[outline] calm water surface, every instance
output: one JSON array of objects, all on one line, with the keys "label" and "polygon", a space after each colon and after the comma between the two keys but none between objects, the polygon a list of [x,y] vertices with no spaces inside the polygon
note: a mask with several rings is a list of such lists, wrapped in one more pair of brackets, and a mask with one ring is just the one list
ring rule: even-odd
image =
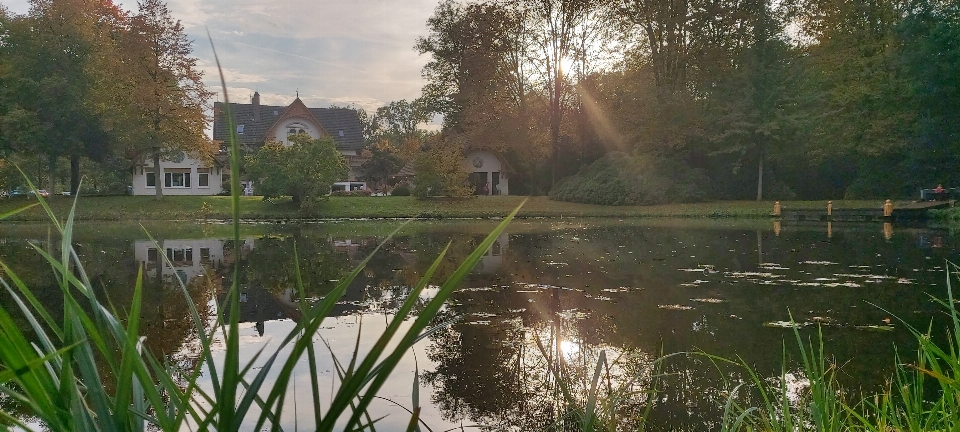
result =
[{"label": "calm water surface", "polygon": [[[784,349],[788,357],[797,353],[790,317],[802,324],[801,337],[812,337],[821,327],[827,352],[840,366],[840,378],[848,387],[870,392],[882,386],[891,372],[896,348],[909,359],[914,346],[900,319],[925,328],[939,311],[929,296],[945,297],[944,259],[958,261],[954,237],[946,230],[850,224],[775,225],[771,221],[584,220],[518,220],[501,236],[443,311],[441,318],[460,318],[445,330],[432,335],[407,355],[381,394],[373,416],[386,414],[377,430],[405,430],[415,373],[418,369],[425,420],[434,431],[480,424],[492,430],[529,430],[553,423],[559,395],[548,370],[562,360],[576,385],[585,385],[602,350],[610,361],[608,386],[630,386],[637,396],[624,405],[639,412],[652,403],[649,422],[658,430],[709,430],[716,426],[729,390],[744,378],[740,370],[717,366],[698,355],[669,357],[656,372],[652,362],[665,353],[700,352],[741,359],[766,376],[779,376]],[[283,338],[299,318],[293,288],[293,251],[295,243],[310,298],[319,298],[374,249],[398,222],[333,222],[294,226],[268,225],[244,226],[244,243],[234,246],[224,225],[183,223],[147,227],[162,245],[158,251],[137,226],[97,224],[82,226],[76,236],[77,247],[102,296],[119,305],[129,304],[137,268],[144,267],[147,281],[143,317],[148,347],[188,367],[196,361],[196,342],[176,280],[185,282],[202,313],[212,317],[225,295],[234,266],[241,266],[241,300],[240,313],[243,349],[248,355]],[[436,279],[441,282],[496,224],[490,221],[412,223],[376,254],[314,339],[321,353],[324,339],[338,358],[349,358],[360,331],[360,351],[368,350],[405,294],[449,241],[453,246]],[[47,266],[27,245],[27,241],[47,242],[47,228],[33,225],[0,225],[0,258],[13,266],[45,303],[57,308],[59,292]],[[288,430],[311,422],[308,365],[300,361],[283,425]],[[325,355],[319,362],[321,393],[328,402],[336,381],[333,360]],[[788,379],[801,389],[805,380],[795,361],[787,359]],[[174,266],[161,265],[160,254],[169,257]],[[0,297],[5,309],[13,307],[8,297]],[[645,394],[654,384],[658,390],[651,399]]]}]

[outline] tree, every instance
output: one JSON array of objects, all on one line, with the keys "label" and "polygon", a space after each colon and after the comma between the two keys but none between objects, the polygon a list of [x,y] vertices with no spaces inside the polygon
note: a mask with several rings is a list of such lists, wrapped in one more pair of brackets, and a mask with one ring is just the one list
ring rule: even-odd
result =
[{"label": "tree", "polygon": [[258,191],[266,198],[285,196],[291,196],[294,202],[300,205],[301,209],[310,209],[330,192],[333,183],[347,176],[348,167],[342,155],[336,148],[336,143],[330,138],[312,139],[307,135],[302,133],[290,138],[292,146],[284,146],[281,142],[269,143],[260,148],[257,153],[247,159],[246,166],[250,179],[254,181]]},{"label": "tree", "polygon": [[431,53],[431,60],[422,70],[427,82],[421,98],[429,109],[444,116],[443,131],[447,136],[459,135],[458,140],[478,144],[507,155],[521,172],[530,177],[529,181],[517,183],[531,185],[530,190],[537,190],[540,176],[550,157],[547,115],[542,111],[550,104],[531,83],[539,76],[535,70],[538,66],[533,60],[537,49],[533,44],[533,19],[529,10],[519,2],[495,2],[461,3],[446,1],[440,4],[428,21],[429,35],[419,39],[416,48],[422,53]]},{"label": "tree", "polygon": [[749,18],[745,23],[752,32],[749,37],[742,37],[743,48],[732,60],[732,67],[712,79],[714,90],[705,110],[711,130],[719,131],[714,134],[707,134],[708,138],[719,146],[718,153],[731,153],[737,155],[734,165],[738,168],[750,160],[756,161],[757,170],[756,185],[756,201],[763,200],[765,164],[776,152],[793,138],[792,133],[795,127],[792,117],[797,114],[791,107],[793,88],[789,83],[796,77],[791,75],[791,52],[782,37],[782,22],[776,17],[767,0],[749,2],[743,9],[750,11]]},{"label": "tree", "polygon": [[551,183],[556,183],[563,116],[565,109],[564,102],[572,88],[566,84],[566,65],[571,64],[576,60],[576,51],[575,40],[578,30],[584,28],[591,13],[600,4],[589,0],[522,0],[523,4],[528,8],[535,22],[533,31],[534,43],[541,51],[541,75],[544,80],[549,107],[549,130],[551,154]]},{"label": "tree", "polygon": [[[79,181],[79,161],[82,156],[100,154],[110,138],[102,118],[91,101],[97,92],[97,83],[91,72],[101,67],[97,60],[108,56],[108,47],[100,43],[104,36],[112,33],[121,17],[119,10],[109,1],[99,2],[34,0],[27,16],[10,17],[3,13],[3,42],[0,46],[0,80],[4,81],[4,91],[0,92],[4,107],[0,111],[0,121],[3,125],[2,141],[6,150],[45,156],[50,174],[55,173],[59,158],[67,155],[71,161],[71,190],[76,191]],[[46,188],[54,192],[56,185],[56,176],[48,174]]]},{"label": "tree", "polygon": [[390,147],[375,144],[368,147],[364,152],[364,156],[369,158],[362,164],[360,168],[362,180],[371,182],[377,185],[383,185],[390,177],[398,172],[403,167],[404,163]]},{"label": "tree", "polygon": [[210,159],[215,149],[205,133],[209,120],[204,112],[212,93],[205,88],[201,73],[196,66],[197,59],[191,57],[192,47],[181,23],[173,18],[163,0],[144,0],[139,3],[138,13],[132,17],[128,38],[125,42],[129,62],[128,73],[121,82],[129,92],[129,126],[136,129],[127,151],[130,158],[140,160],[148,156],[152,157],[156,176],[156,198],[162,199],[162,176],[160,170],[160,160],[165,157],[176,157],[185,152],[199,159]]},{"label": "tree", "polygon": [[464,163],[462,143],[453,138],[445,138],[437,136],[431,140],[426,150],[416,157],[414,161],[415,177],[415,187],[411,193],[418,198],[425,198],[433,196],[439,196],[462,197],[470,195],[472,189],[469,185],[468,180],[469,174]]}]

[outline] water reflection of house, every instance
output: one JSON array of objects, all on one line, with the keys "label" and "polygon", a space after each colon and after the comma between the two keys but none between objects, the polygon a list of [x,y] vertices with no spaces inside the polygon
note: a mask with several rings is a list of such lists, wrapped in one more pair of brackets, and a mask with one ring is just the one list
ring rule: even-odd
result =
[{"label": "water reflection of house", "polygon": [[507,247],[509,240],[509,236],[506,234],[501,234],[486,252],[474,268],[473,273],[480,274],[493,274],[497,272],[503,264],[503,254]]},{"label": "water reflection of house", "polygon": [[[204,273],[204,268],[219,267],[224,261],[224,241],[217,239],[185,239],[181,240],[163,240],[158,251],[154,242],[147,240],[134,241],[135,256],[137,261],[142,265],[147,275],[156,275],[158,271],[163,279],[179,278],[182,283],[189,284],[192,279]],[[161,253],[166,257],[169,263],[165,262],[162,258]]]},{"label": "water reflection of house", "polygon": [[374,246],[380,241],[375,238],[363,238],[359,240],[349,239],[332,239],[333,249],[339,253],[344,253],[352,260],[358,260],[367,257],[358,253],[361,247],[368,246]]}]

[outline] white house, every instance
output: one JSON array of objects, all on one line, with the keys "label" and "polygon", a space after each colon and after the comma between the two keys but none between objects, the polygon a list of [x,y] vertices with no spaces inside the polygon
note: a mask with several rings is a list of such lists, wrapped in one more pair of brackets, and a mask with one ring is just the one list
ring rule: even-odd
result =
[{"label": "white house", "polygon": [[[234,117],[237,136],[240,143],[249,151],[255,151],[268,142],[279,142],[290,145],[289,136],[304,133],[315,139],[328,136],[333,139],[338,150],[345,158],[349,167],[348,177],[334,184],[334,189],[356,190],[365,188],[365,182],[358,180],[360,165],[367,159],[360,155],[365,146],[358,114],[355,110],[344,108],[308,108],[298,97],[288,106],[260,105],[260,93],[254,93],[251,104],[230,103],[230,109]],[[216,102],[214,106],[214,118],[213,139],[225,142],[229,141],[229,134],[225,103]]]},{"label": "white house", "polygon": [[[222,191],[223,167],[216,162],[206,163],[182,154],[175,160],[161,160],[160,166],[161,170],[161,185],[164,195],[216,195]],[[132,195],[154,195],[156,191],[155,185],[156,178],[152,159],[134,167],[132,179]]]},{"label": "white house", "polygon": [[509,195],[509,186],[508,182],[506,164],[498,155],[491,151],[480,148],[476,148],[465,152],[465,161],[471,173],[470,177],[470,181],[474,188],[474,195]]},{"label": "white house", "polygon": [[[224,262],[224,241],[217,239],[188,239],[183,240],[164,240],[161,245],[161,252],[156,249],[154,242],[146,240],[134,241],[134,251],[137,262],[141,263],[146,274],[154,274],[159,270],[164,280],[172,280],[172,278],[179,278],[186,285],[196,277],[204,273],[205,268],[217,267]],[[161,253],[168,258],[172,266],[165,263],[162,257]]]}]

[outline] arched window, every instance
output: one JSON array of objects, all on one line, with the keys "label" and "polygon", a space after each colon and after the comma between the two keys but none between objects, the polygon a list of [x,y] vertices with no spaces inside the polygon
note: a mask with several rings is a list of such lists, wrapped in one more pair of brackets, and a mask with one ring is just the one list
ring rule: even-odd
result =
[{"label": "arched window", "polygon": [[308,133],[309,128],[303,124],[298,122],[294,122],[296,123],[291,123],[286,126],[287,130],[287,136],[295,135],[303,133]]}]

